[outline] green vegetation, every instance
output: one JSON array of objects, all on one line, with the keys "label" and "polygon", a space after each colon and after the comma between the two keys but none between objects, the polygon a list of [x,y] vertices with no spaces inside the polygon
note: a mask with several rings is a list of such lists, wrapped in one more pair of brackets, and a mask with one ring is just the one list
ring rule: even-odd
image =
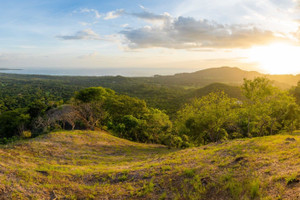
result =
[{"label": "green vegetation", "polygon": [[[299,163],[299,133],[295,133],[300,127],[299,89],[300,83],[287,90],[277,88],[279,77],[275,83],[261,76],[240,81],[243,71],[233,68],[222,68],[164,77],[158,76],[149,78],[101,77],[68,77],[13,75],[0,74],[0,172],[0,199],[154,199],[297,199],[300,178]],[[259,75],[253,72],[248,72],[247,77]],[[224,83],[241,84],[241,87]],[[214,79],[223,83],[213,83]]]},{"label": "green vegetation", "polygon": [[105,132],[91,131],[57,131],[32,139],[7,145],[0,145],[0,199],[101,199],[105,198],[112,199],[295,199],[299,198],[300,176],[299,166],[300,158],[300,138],[299,133],[260,137],[248,139],[238,139],[224,142],[220,144],[211,144],[196,148],[189,148],[184,150],[170,149],[159,145],[135,143],[115,137]]},{"label": "green vegetation", "polygon": [[[177,107],[177,113],[169,117],[167,112],[154,108],[149,107],[146,102],[135,97],[119,94],[110,89],[101,87],[93,87],[81,89],[63,105],[64,100],[54,101],[37,98],[26,106],[5,111],[0,114],[0,142],[4,143],[8,142],[7,138],[22,136],[24,131],[30,131],[34,136],[54,130],[67,129],[65,130],[84,129],[93,130],[97,129],[108,130],[117,136],[139,142],[164,144],[175,147],[183,147],[196,146],[228,139],[277,134],[281,131],[292,131],[300,127],[300,109],[295,97],[297,97],[293,91],[297,91],[297,87],[290,92],[284,91],[276,87],[266,78],[257,78],[253,80],[245,79],[241,88],[231,86],[227,94],[223,91],[218,91],[216,86],[220,86],[220,89],[229,89],[222,84],[209,85],[207,90],[202,89],[204,94],[209,90],[215,91],[204,96],[190,100],[183,97],[182,101],[188,103]],[[199,90],[192,95],[199,96]],[[237,96],[237,98],[230,97]]]},{"label": "green vegetation", "polygon": [[272,135],[284,130],[288,130],[292,133],[295,128],[299,128],[300,122],[300,110],[294,97],[287,92],[279,89],[271,85],[269,80],[264,78],[257,78],[253,80],[245,80],[242,89],[245,100],[243,101],[228,97],[224,92],[211,93],[184,106],[178,113],[178,117],[176,123],[177,130],[180,135],[185,134],[189,136],[196,145],[223,140],[230,138],[236,138],[257,136]]}]

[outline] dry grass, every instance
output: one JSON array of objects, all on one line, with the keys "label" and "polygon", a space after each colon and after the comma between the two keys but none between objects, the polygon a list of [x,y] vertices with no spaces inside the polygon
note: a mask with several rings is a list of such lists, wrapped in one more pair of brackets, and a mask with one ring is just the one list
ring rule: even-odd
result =
[{"label": "dry grass", "polygon": [[171,150],[159,145],[140,144],[117,138],[105,132],[79,131],[72,132],[56,132],[33,139],[5,146],[0,146],[0,199],[296,199],[300,199],[300,135],[281,135],[230,141],[220,144],[212,144],[197,148],[192,148],[184,150]]}]

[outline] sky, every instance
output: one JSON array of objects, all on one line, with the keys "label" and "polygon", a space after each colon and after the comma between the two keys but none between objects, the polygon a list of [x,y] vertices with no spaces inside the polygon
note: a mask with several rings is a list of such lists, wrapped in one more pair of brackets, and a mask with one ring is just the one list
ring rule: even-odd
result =
[{"label": "sky", "polygon": [[160,0],[62,0],[0,0],[0,68],[36,68],[69,69],[134,68],[142,69],[157,68],[158,72],[163,68],[187,70],[197,70],[212,67],[228,66],[274,74],[300,73],[300,28],[300,3],[296,0]]}]

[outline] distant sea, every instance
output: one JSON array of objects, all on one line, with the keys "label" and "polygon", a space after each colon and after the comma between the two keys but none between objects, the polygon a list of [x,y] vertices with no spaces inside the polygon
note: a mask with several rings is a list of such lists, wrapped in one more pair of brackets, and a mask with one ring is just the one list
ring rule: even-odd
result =
[{"label": "distant sea", "polygon": [[60,68],[62,69],[54,68],[30,68],[18,69],[0,68],[0,73],[21,74],[45,75],[71,76],[116,76],[118,75],[130,77],[148,77],[156,75],[173,75],[177,73],[192,72],[197,71],[197,69],[177,68],[104,68],[94,69],[78,68],[74,69],[68,68]]}]

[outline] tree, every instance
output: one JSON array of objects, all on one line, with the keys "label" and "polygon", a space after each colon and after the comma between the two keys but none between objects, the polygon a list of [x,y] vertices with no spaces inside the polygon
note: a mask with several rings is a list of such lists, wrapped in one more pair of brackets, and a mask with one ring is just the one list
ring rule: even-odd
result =
[{"label": "tree", "polygon": [[170,120],[168,115],[167,115],[163,112],[157,109],[149,109],[149,112],[145,114],[146,115],[142,118],[144,119],[146,123],[144,125],[143,131],[145,132],[148,138],[147,139],[148,142],[157,143],[161,143],[161,140],[164,135],[169,134],[171,133],[172,129],[172,123]]},{"label": "tree", "polygon": [[273,134],[280,130],[284,129],[284,119],[291,105],[296,105],[294,97],[286,91],[283,91],[273,86],[269,80],[265,78],[256,78],[253,80],[244,80],[244,83],[242,87],[242,91],[246,98],[242,108],[243,112],[240,113],[240,119],[245,121],[247,125],[247,136],[260,136]]},{"label": "tree", "polygon": [[109,114],[113,122],[117,122],[117,123],[121,120],[123,116],[130,115],[138,119],[141,119],[148,111],[148,109],[145,101],[138,99],[139,98],[130,97],[126,95],[116,95],[111,98],[107,98],[107,101],[104,102],[103,107]]},{"label": "tree", "polygon": [[291,132],[289,133],[293,133],[293,130],[300,127],[300,110],[299,105],[298,105],[295,103],[291,103],[290,105],[289,103],[288,109],[287,109],[285,114],[284,115],[284,120],[286,128]]},{"label": "tree", "polygon": [[28,105],[29,109],[28,110],[28,114],[29,114],[31,118],[35,118],[37,117],[45,112],[48,106],[45,104],[46,103],[40,100],[41,99],[37,99]]},{"label": "tree", "polygon": [[110,89],[99,87],[91,87],[93,88],[89,88],[83,89],[76,93],[75,96],[73,104],[75,108],[84,121],[87,122],[89,128],[93,129],[96,127],[100,127],[105,124],[104,123],[103,121],[108,117],[108,114],[103,105],[109,100],[107,99],[112,99],[116,96],[114,91]]},{"label": "tree", "polygon": [[141,130],[141,124],[143,123],[142,120],[140,120],[136,118],[131,115],[126,115],[124,116],[123,116],[121,121],[115,125],[114,129],[118,134],[121,137],[134,141],[144,142],[147,140],[143,137],[143,133]]},{"label": "tree", "polygon": [[76,93],[75,94],[75,100],[76,100],[82,103],[88,103],[97,101],[97,102],[101,101],[102,102],[108,97],[114,95],[115,93],[113,90],[101,87],[90,87],[92,88],[87,88],[83,89]]},{"label": "tree", "polygon": [[244,79],[244,82],[242,86],[242,92],[244,96],[248,99],[244,102],[244,106],[247,119],[247,135],[251,137],[251,132],[257,132],[259,131],[254,129],[258,127],[256,126],[258,122],[261,122],[260,127],[260,133],[267,121],[263,120],[269,115],[266,114],[269,110],[267,103],[269,101],[268,97],[274,92],[274,87],[273,87],[268,79],[262,77],[258,77],[253,80],[250,80]]},{"label": "tree", "polygon": [[294,87],[291,91],[294,96],[296,99],[297,104],[300,105],[300,81],[299,81],[296,87]]},{"label": "tree", "polygon": [[26,128],[27,124],[28,125],[30,117],[28,114],[26,114],[24,109],[16,109],[18,110],[11,111],[7,111],[1,114],[0,117],[0,138],[6,137],[7,138],[15,136],[19,136]]},{"label": "tree", "polygon": [[236,99],[230,98],[223,92],[213,92],[199,99],[194,99],[190,104],[186,104],[178,113],[177,123],[177,128],[179,133],[188,135],[196,144],[205,144],[211,142],[215,142],[228,137],[228,133],[226,129],[227,125],[231,123],[235,123],[236,119],[236,113],[235,109],[239,107],[239,103]]}]

